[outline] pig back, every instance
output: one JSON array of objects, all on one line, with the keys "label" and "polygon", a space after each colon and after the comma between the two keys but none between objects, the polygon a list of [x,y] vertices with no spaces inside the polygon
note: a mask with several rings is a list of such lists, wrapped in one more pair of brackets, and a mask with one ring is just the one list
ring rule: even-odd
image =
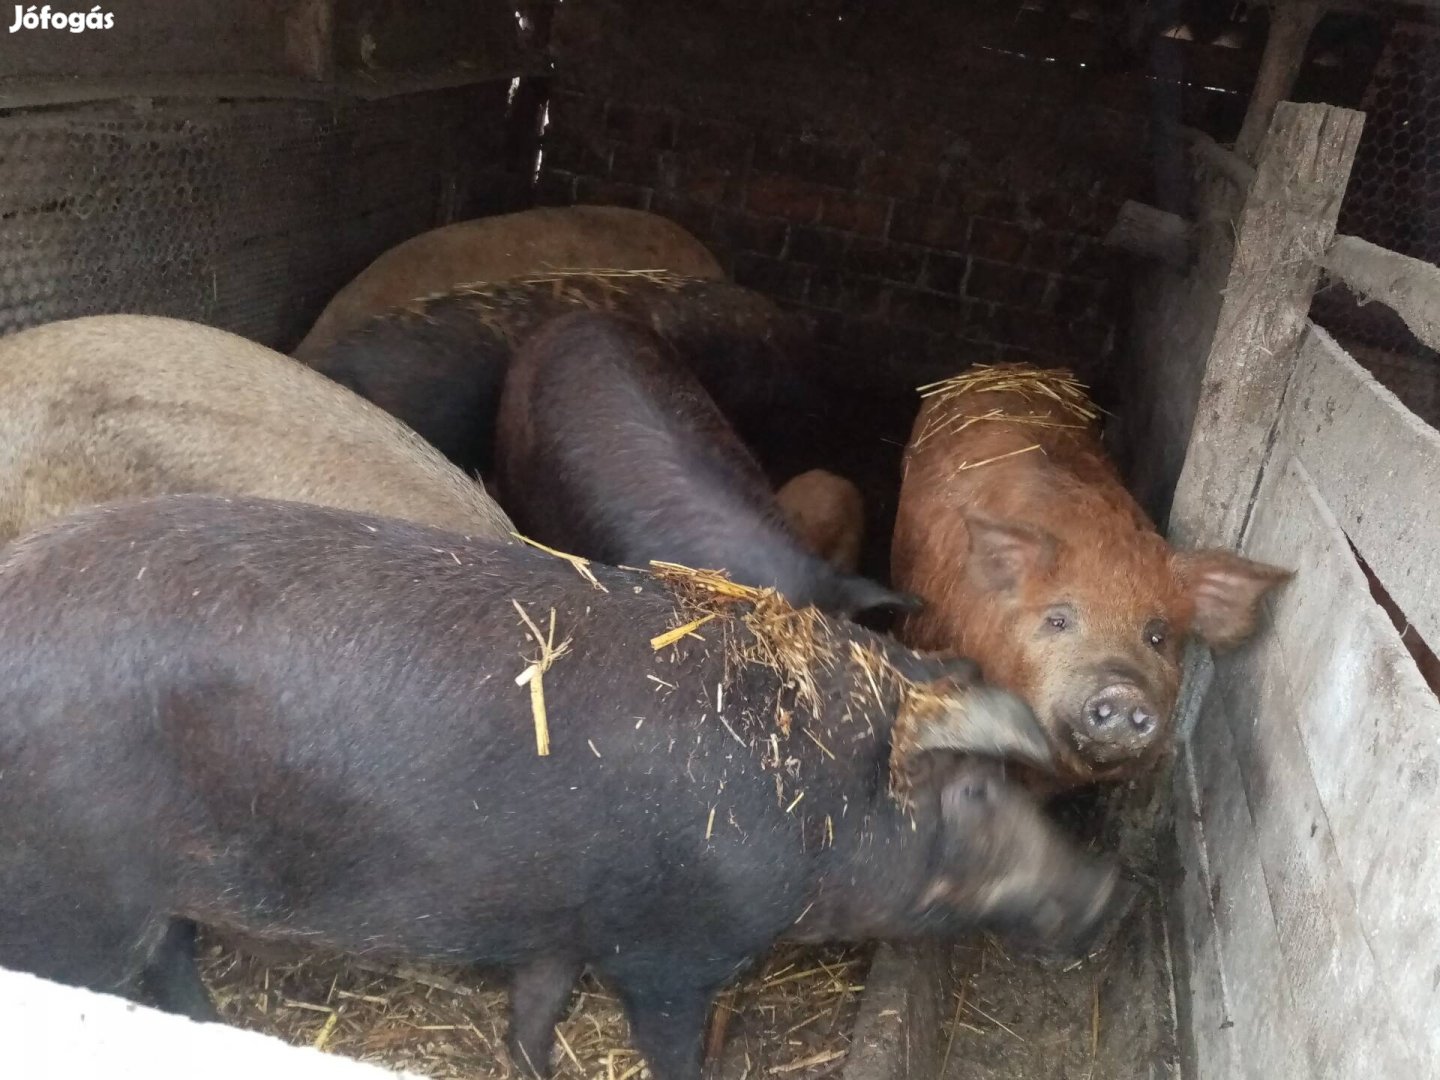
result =
[{"label": "pig back", "polygon": [[458,288],[369,319],[327,347],[305,353],[302,361],[404,421],[463,470],[488,475],[494,464],[494,440],[501,388],[514,353],[542,324],[574,311],[610,312],[651,328],[698,380],[727,418],[752,445],[770,432],[776,417],[804,398],[803,374],[811,349],[807,328],[761,295],[731,283],[660,273],[550,273]]},{"label": "pig back", "polygon": [[177,319],[111,314],[39,326],[0,341],[0,537],[7,537],[78,507],[112,500],[180,492],[210,492],[280,498],[404,518],[480,535],[508,536],[509,521],[487,494],[409,430],[367,402],[291,360],[233,334]]},{"label": "pig back", "polygon": [[785,522],[762,471],[694,376],[673,360],[662,340],[635,322],[603,313],[575,312],[548,323],[519,350],[506,380],[499,426],[501,496],[522,530],[547,544],[606,562],[642,566],[652,559],[725,570],[744,584],[800,589],[813,563]]},{"label": "pig back", "polygon": [[667,270],[688,277],[720,279],[725,275],[711,253],[682,227],[659,215],[622,207],[578,206],[541,208],[450,224],[418,235],[383,253],[333,298],[294,352],[298,359],[316,355],[372,315],[466,283],[492,282],[559,269]]},{"label": "pig back", "polygon": [[[656,935],[662,912],[693,912],[697,895],[715,901],[745,880],[787,896],[787,914],[763,930],[773,935],[805,901],[774,882],[811,873],[802,850],[821,852],[824,820],[861,792],[881,747],[865,716],[835,718],[817,737],[848,752],[826,757],[802,732],[809,719],[797,712],[794,732],[774,727],[781,678],[759,665],[733,666],[725,628],[657,650],[651,640],[677,623],[676,598],[649,576],[594,567],[598,588],[567,563],[527,548],[296,504],[183,496],[84,511],[15,542],[0,565],[0,686],[0,737],[66,769],[34,769],[0,806],[83,834],[98,803],[134,843],[164,845],[158,876],[187,880],[194,916],[245,925],[266,907],[277,867],[292,871],[298,904],[284,920],[299,935],[341,892],[357,919],[423,903],[427,921],[404,918],[388,948],[436,956],[480,934],[492,959],[575,932],[574,910],[590,904],[587,932],[618,934],[610,919]],[[515,678],[543,657],[545,754],[539,753],[533,695]],[[73,594],[65,583],[77,566],[87,567],[87,589]],[[316,940],[350,945],[332,920]],[[47,679],[46,671],[85,672],[85,678]],[[554,647],[542,650],[531,623]]]}]

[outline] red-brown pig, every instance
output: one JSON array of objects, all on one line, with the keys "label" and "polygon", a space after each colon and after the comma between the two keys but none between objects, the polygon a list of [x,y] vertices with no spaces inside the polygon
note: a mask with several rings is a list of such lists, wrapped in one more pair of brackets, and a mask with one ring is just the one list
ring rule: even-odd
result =
[{"label": "red-brown pig", "polygon": [[1140,775],[1170,746],[1180,678],[1182,644],[1190,634],[1217,648],[1237,645],[1255,631],[1263,596],[1291,573],[1223,550],[1177,551],[1162,538],[1125,488],[1100,444],[1094,410],[1069,372],[1005,364],[951,380],[923,403],[907,451],[892,556],[894,585],[921,596],[926,607],[906,620],[900,632],[911,647],[957,650],[976,659],[988,677],[1029,701],[1066,762],[1059,778],[1036,782],[1050,790]]},{"label": "red-brown pig", "polygon": [[775,498],[786,521],[809,549],[845,572],[855,573],[859,566],[864,530],[864,500],[859,488],[850,480],[822,469],[813,469],[793,477],[776,492]]},{"label": "red-brown pig", "polygon": [[722,279],[724,273],[712,254],[682,227],[661,216],[629,208],[597,206],[546,207],[455,223],[420,234],[383,253],[335,295],[294,352],[300,359],[315,355],[370,316],[470,282],[495,282],[556,269],[666,270],[688,277]]}]

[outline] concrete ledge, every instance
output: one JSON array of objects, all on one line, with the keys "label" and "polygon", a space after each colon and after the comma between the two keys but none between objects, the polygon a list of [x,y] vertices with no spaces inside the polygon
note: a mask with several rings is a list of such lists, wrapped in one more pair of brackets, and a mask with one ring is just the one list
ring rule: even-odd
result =
[{"label": "concrete ledge", "polygon": [[112,996],[65,986],[27,974],[0,969],[0,1027],[4,1030],[5,1075],[21,1078],[143,1076],[150,1080],[189,1080],[202,1075],[208,1080],[287,1080],[423,1080],[411,1072],[395,1072],[307,1048],[298,1048],[271,1037],[219,1024],[201,1024]]}]

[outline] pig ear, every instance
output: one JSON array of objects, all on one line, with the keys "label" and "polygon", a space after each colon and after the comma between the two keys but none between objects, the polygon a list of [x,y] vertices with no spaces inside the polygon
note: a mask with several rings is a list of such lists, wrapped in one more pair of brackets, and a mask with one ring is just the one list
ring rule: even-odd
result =
[{"label": "pig ear", "polygon": [[1177,552],[1172,557],[1172,567],[1194,604],[1195,612],[1191,630],[1209,645],[1220,648],[1236,645],[1251,635],[1255,630],[1261,602],[1266,593],[1293,577],[1292,571],[1254,561],[1224,550],[1211,549],[1193,552]]},{"label": "pig ear", "polygon": [[940,750],[999,759],[1015,759],[1043,768],[1054,767],[1054,753],[1043,729],[1029,707],[1015,695],[986,684],[959,685],[947,680],[943,706],[918,721],[910,746],[912,752]]},{"label": "pig ear", "polygon": [[999,521],[975,514],[970,514],[965,517],[970,540],[969,574],[986,590],[1011,591],[1030,575],[1046,573],[1053,565],[1058,542],[1052,534],[1041,528],[1014,522]]}]

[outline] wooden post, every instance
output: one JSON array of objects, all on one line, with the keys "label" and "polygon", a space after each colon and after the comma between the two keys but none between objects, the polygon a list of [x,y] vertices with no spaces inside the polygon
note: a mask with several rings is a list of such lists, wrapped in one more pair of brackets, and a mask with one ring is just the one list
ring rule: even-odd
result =
[{"label": "wooden post", "polygon": [[1323,11],[1322,5],[1314,0],[1286,0],[1273,5],[1267,40],[1246,116],[1235,149],[1248,160],[1255,161],[1261,140],[1268,129],[1276,106],[1289,96],[1303,61],[1308,41]]},{"label": "wooden post", "polygon": [[1154,259],[1181,271],[1185,270],[1191,262],[1193,245],[1193,228],[1190,223],[1177,215],[1128,199],[1122,206],[1116,220],[1104,240],[1104,244],[1147,258]]},{"label": "wooden post", "polygon": [[1235,250],[1210,350],[1186,456],[1171,509],[1169,532],[1177,544],[1235,547],[1243,535],[1288,378],[1293,367],[1319,272],[1318,261],[1329,247],[1363,124],[1362,113],[1324,105],[1284,103],[1278,106],[1258,159],[1256,179],[1236,224]]}]

